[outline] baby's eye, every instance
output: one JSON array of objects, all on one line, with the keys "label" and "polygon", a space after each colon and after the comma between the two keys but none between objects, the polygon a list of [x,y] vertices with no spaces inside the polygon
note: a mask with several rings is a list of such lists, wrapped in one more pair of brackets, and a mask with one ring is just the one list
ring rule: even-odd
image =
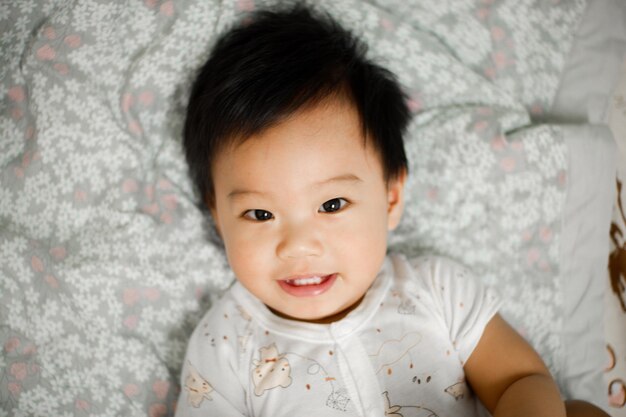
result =
[{"label": "baby's eye", "polygon": [[329,200],[322,204],[320,207],[319,211],[322,212],[329,213],[336,212],[344,208],[348,203],[345,199],[341,198],[336,198]]},{"label": "baby's eye", "polygon": [[273,218],[273,214],[271,212],[264,210],[259,209],[255,209],[253,210],[249,210],[244,213],[244,217],[251,220],[260,221],[265,221],[270,220]]}]

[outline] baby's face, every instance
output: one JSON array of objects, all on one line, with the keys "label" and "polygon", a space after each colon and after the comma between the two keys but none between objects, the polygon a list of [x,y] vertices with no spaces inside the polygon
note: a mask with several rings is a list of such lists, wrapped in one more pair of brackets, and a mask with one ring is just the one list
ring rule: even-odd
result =
[{"label": "baby's face", "polygon": [[375,279],[385,257],[388,231],[396,227],[401,217],[404,176],[389,183],[385,181],[379,155],[369,144],[365,147],[358,115],[352,107],[335,100],[297,113],[287,120],[231,149],[222,150],[212,166],[216,204],[211,211],[224,243],[229,262],[239,281],[274,312],[294,319],[316,322],[330,322],[341,318],[357,304]]}]

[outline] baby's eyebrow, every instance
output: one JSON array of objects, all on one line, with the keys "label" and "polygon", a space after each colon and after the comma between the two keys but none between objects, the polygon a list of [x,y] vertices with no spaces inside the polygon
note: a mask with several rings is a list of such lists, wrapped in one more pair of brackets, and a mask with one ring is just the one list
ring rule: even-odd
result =
[{"label": "baby's eyebrow", "polygon": [[237,189],[232,191],[228,194],[227,198],[232,200],[233,199],[239,198],[248,195],[252,195],[265,196],[268,194],[260,191],[252,190]]},{"label": "baby's eyebrow", "polygon": [[333,177],[320,181],[315,184],[315,186],[321,186],[337,182],[352,182],[354,183],[363,182],[363,180],[357,176],[353,174],[349,173],[350,174],[345,174]]},{"label": "baby's eyebrow", "polygon": [[[357,183],[363,182],[363,180],[357,176],[353,174],[343,174],[337,176],[322,180],[313,184],[314,187],[320,187],[334,183],[340,182],[344,182]],[[264,192],[255,190],[239,189],[235,189],[228,194],[227,198],[232,200],[233,199],[241,198],[241,197],[249,195],[255,195],[263,197],[268,195],[269,193]]]}]

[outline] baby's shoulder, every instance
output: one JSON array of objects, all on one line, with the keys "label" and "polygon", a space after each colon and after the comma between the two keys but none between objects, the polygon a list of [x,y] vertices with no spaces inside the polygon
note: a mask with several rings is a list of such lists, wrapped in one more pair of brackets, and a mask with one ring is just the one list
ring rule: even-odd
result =
[{"label": "baby's shoulder", "polygon": [[472,299],[480,296],[487,290],[470,269],[457,261],[446,257],[434,255],[425,255],[409,258],[403,255],[396,255],[391,257],[394,270],[394,289],[397,293],[426,302],[430,301],[434,305],[446,306],[456,302],[460,299]]},{"label": "baby's shoulder", "polygon": [[402,294],[419,299],[425,302],[429,301],[435,305],[447,308],[455,305],[474,306],[480,306],[484,302],[489,305],[499,305],[501,299],[497,291],[484,283],[466,266],[450,258],[432,255],[410,258],[400,255],[393,258],[394,268],[394,286],[397,293]]},{"label": "baby's shoulder", "polygon": [[207,341],[214,346],[237,346],[237,344],[232,342],[238,340],[243,332],[249,332],[251,325],[251,317],[247,312],[236,300],[232,295],[231,291],[229,290],[222,295],[214,300],[211,306],[197,324],[191,339],[197,341],[202,340]]},{"label": "baby's shoulder", "polygon": [[476,280],[468,268],[453,259],[437,255],[422,255],[414,257],[409,257],[399,254],[392,254],[390,257],[393,263],[394,277],[398,284],[408,286],[409,288],[418,286],[422,289],[426,289],[439,288],[443,285],[454,283],[456,281]]}]

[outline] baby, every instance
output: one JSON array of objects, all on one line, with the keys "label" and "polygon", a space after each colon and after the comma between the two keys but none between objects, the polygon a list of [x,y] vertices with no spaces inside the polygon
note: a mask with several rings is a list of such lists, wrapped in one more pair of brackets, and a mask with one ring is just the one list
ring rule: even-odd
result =
[{"label": "baby", "polygon": [[[405,96],[391,73],[365,58],[365,46],[330,18],[299,5],[292,8],[257,12],[250,20],[222,35],[192,88],[183,138],[190,172],[215,223],[237,281],[203,318],[190,340],[182,374],[182,390],[176,416],[479,416],[488,412],[497,416],[563,416],[567,413],[557,387],[539,356],[498,314],[499,300],[491,291],[475,282],[465,268],[437,256],[413,259],[387,254],[387,234],[397,226],[402,215],[407,164],[402,137],[410,118]],[[568,411],[601,415],[601,411],[589,404],[570,403]]]}]

